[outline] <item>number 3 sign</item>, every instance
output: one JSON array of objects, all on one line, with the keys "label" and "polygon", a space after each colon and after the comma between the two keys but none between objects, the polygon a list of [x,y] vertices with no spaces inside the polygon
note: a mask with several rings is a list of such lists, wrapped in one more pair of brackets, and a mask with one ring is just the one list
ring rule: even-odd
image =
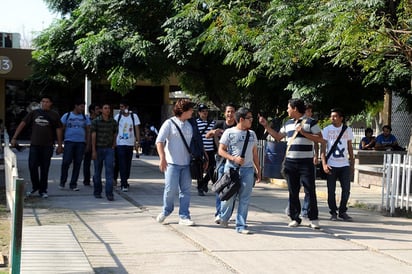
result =
[{"label": "number 3 sign", "polygon": [[8,57],[4,56],[0,56],[0,74],[6,74],[10,72],[12,70],[13,66],[12,62]]}]

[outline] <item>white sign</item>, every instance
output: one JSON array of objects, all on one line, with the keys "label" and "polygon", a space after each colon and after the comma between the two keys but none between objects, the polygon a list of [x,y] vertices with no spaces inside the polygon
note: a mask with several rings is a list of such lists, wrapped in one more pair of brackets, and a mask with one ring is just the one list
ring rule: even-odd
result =
[{"label": "white sign", "polygon": [[6,74],[10,72],[13,68],[13,64],[11,60],[6,56],[0,56],[0,74]]}]

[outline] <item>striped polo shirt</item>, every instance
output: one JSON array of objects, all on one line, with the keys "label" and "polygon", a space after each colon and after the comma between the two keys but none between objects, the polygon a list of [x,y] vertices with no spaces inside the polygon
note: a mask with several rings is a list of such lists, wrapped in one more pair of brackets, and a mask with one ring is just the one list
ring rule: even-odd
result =
[{"label": "striped polo shirt", "polygon": [[[285,158],[298,160],[305,159],[313,159],[314,151],[313,153],[314,147],[314,143],[309,139],[303,136],[302,134],[298,133],[296,137],[292,142],[290,146],[289,150]],[[304,116],[297,120],[292,119],[288,120],[280,130],[280,133],[285,134],[288,142],[289,142],[291,137],[294,135],[295,129],[298,125],[300,125],[303,119],[306,119],[305,123],[302,125],[304,132],[309,132],[313,134],[317,134],[321,132],[321,130],[316,120]]]},{"label": "striped polo shirt", "polygon": [[213,120],[209,120],[205,121],[199,118],[196,119],[198,129],[202,136],[203,142],[203,144],[205,151],[214,151],[214,138],[206,138],[206,133],[213,129],[215,124],[215,121]]}]

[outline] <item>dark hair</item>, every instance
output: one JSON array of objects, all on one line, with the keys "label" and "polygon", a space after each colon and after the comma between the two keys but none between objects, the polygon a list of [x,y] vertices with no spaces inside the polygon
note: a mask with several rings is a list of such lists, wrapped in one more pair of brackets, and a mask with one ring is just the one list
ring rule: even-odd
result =
[{"label": "dark hair", "polygon": [[225,109],[225,111],[227,107],[230,107],[236,110],[236,106],[232,103],[228,103],[227,105],[226,103]]},{"label": "dark hair", "polygon": [[298,112],[302,114],[304,114],[306,110],[306,107],[304,101],[300,99],[294,98],[291,99],[290,98],[288,102],[292,108],[297,108]]},{"label": "dark hair", "polygon": [[373,132],[372,128],[366,128],[365,131],[365,136],[368,132],[369,133],[373,134]]},{"label": "dark hair", "polygon": [[76,98],[74,101],[74,106],[79,105],[85,104],[85,101],[84,100],[80,98]]},{"label": "dark hair", "polygon": [[120,101],[119,105],[129,106],[129,105],[128,101],[124,98],[121,100]]},{"label": "dark hair", "polygon": [[305,105],[306,109],[312,109],[313,111],[313,104],[309,103],[308,103]]},{"label": "dark hair", "polygon": [[194,108],[195,104],[188,99],[178,99],[174,106],[173,111],[174,115],[178,117],[179,117],[185,112],[189,110]]},{"label": "dark hair", "polygon": [[244,107],[240,107],[235,113],[235,118],[237,123],[238,122],[240,121],[240,118],[246,118],[247,114],[251,112],[248,108]]},{"label": "dark hair", "polygon": [[343,109],[339,108],[333,108],[332,110],[331,108],[331,113],[334,112],[336,113],[341,117],[345,118],[345,116],[343,112]]},{"label": "dark hair", "polygon": [[392,130],[391,126],[387,125],[384,125],[382,129],[383,131],[385,128],[388,129],[389,131],[393,131]]},{"label": "dark hair", "polygon": [[40,101],[43,99],[47,99],[51,101],[53,104],[53,98],[49,95],[43,95],[40,97]]},{"label": "dark hair", "polygon": [[100,105],[95,103],[91,103],[93,104],[90,104],[88,108],[89,112],[89,113],[94,112],[96,107],[99,106],[100,108]]}]

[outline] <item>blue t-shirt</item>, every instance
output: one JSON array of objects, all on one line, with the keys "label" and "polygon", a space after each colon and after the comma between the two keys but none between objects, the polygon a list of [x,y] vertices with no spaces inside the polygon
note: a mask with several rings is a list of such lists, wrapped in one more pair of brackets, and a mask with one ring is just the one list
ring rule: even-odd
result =
[{"label": "blue t-shirt", "polygon": [[386,137],[382,134],[381,134],[376,137],[376,144],[385,145],[389,145],[393,144],[398,141],[397,140],[395,136],[391,134],[390,134]]},{"label": "blue t-shirt", "polygon": [[86,142],[86,128],[91,125],[90,119],[84,115],[82,114],[76,114],[72,112],[68,112],[70,113],[66,113],[61,117],[61,121],[64,126],[65,126],[64,137],[64,141],[79,142]]}]

